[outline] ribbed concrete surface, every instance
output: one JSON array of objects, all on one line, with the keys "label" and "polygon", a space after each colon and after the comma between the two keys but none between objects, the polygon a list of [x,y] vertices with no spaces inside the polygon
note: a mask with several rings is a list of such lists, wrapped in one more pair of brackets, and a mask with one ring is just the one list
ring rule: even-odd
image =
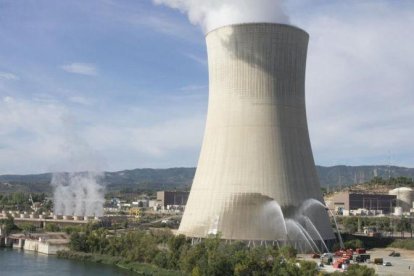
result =
[{"label": "ribbed concrete surface", "polygon": [[[277,211],[266,207],[273,198],[281,205],[286,215],[292,214],[303,201],[310,198],[322,200],[308,133],[305,105],[304,84],[308,34],[298,28],[277,24],[243,24],[223,27],[210,32],[206,37],[208,53],[209,77],[209,104],[205,134],[197,170],[179,232],[188,236],[203,237],[212,232],[221,232],[224,239],[259,240],[275,240],[281,237],[281,223],[275,218]],[[332,230],[325,211],[321,211],[312,218],[325,239],[333,238]]]}]

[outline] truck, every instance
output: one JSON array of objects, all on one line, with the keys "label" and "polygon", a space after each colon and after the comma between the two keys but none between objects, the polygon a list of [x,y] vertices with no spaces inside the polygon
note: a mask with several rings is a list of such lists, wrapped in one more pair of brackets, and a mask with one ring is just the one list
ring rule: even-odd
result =
[{"label": "truck", "polygon": [[370,255],[368,254],[358,254],[353,256],[353,260],[356,262],[367,262],[365,261],[370,260]]}]

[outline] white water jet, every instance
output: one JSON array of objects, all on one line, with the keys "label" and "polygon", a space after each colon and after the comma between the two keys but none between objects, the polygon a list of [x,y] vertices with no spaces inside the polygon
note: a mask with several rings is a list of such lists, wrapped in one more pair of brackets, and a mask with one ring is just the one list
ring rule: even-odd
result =
[{"label": "white water jet", "polygon": [[[327,246],[319,232],[316,227],[310,219],[309,217],[303,215],[300,217],[304,220],[305,224],[305,228],[308,229],[308,225],[312,231],[316,236],[317,237],[313,237],[314,241],[316,239],[321,241],[319,242],[321,242],[323,246],[327,253],[329,250]],[[308,232],[309,234],[309,231]]]},{"label": "white water jet", "polygon": [[329,211],[331,214],[334,220],[334,221],[337,231],[340,243],[340,247],[343,248],[345,248],[344,245],[340,232],[340,230],[339,230],[337,222],[336,217],[333,212],[329,209]]},{"label": "white water jet", "polygon": [[321,202],[313,198],[312,198],[305,200],[300,206],[297,213],[302,214],[306,214],[315,207],[319,207],[323,209],[324,210],[326,210],[326,206]]},{"label": "white water jet", "polygon": [[288,218],[284,216],[281,206],[274,200],[270,200],[262,204],[262,209],[258,209],[256,215],[259,222],[271,222],[270,225],[274,232],[274,241],[289,244],[302,252],[310,251],[322,253],[323,251],[330,252],[321,234],[310,217],[307,215],[312,215],[316,216],[320,214],[320,211],[326,212],[326,207],[320,202],[314,199],[308,199],[299,206],[293,216]]},{"label": "white water jet", "polygon": [[302,231],[312,246],[314,246],[313,248],[315,252],[321,253],[320,249],[319,248],[316,244],[314,240],[306,229],[298,222],[297,221],[297,225]]},{"label": "white water jet", "polygon": [[315,199],[312,198],[305,201],[304,201],[300,208],[299,207],[298,213],[304,215],[310,211],[308,210],[312,210],[312,208],[317,207],[323,208],[326,211],[330,213],[334,220],[335,226],[337,230],[339,240],[341,248],[344,248],[343,240],[342,239],[338,226],[337,222],[336,217],[333,212],[322,203],[319,201]]},{"label": "white water jet", "polygon": [[[288,230],[288,238],[290,242],[291,243],[293,242],[294,244],[290,244],[297,249],[302,252],[305,252],[314,251],[314,249],[308,238],[306,236],[299,225],[295,220],[291,219],[286,219],[285,223]],[[304,249],[302,246],[303,244],[308,246],[308,250]],[[300,248],[299,250],[297,247],[297,243],[299,244]]]},{"label": "white water jet", "polygon": [[288,234],[284,216],[283,212],[279,204],[274,200],[273,200],[264,204],[263,209],[264,219],[272,222],[271,224],[276,233],[275,241],[276,240],[287,240],[287,236]]}]

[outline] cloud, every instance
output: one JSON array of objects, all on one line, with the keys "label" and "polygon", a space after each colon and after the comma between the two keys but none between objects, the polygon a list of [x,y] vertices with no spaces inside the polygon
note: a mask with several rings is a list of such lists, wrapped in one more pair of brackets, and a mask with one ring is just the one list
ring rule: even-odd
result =
[{"label": "cloud", "polygon": [[184,53],[184,57],[185,56],[190,59],[203,66],[207,67],[207,59],[203,57],[198,56],[190,53]]},{"label": "cloud", "polygon": [[194,85],[189,85],[181,87],[179,90],[182,91],[205,91],[209,88],[208,87],[207,85],[196,85],[192,84]]},{"label": "cloud", "polygon": [[86,130],[86,136],[88,140],[94,141],[94,145],[99,149],[104,149],[107,151],[117,151],[118,155],[124,152],[129,152],[130,157],[136,156],[134,163],[144,165],[149,163],[158,164],[154,161],[168,162],[170,166],[177,166],[184,160],[174,161],[176,154],[183,154],[188,151],[192,152],[192,161],[196,161],[196,154],[200,147],[204,125],[204,116],[196,115],[190,118],[181,118],[165,119],[159,122],[148,125],[133,123],[127,125],[117,124],[110,125],[104,124],[99,124],[92,126]]},{"label": "cloud", "polygon": [[[140,107],[134,105],[118,107],[110,112],[104,112],[81,105],[76,107],[57,102],[36,101],[7,96],[0,99],[0,174],[17,173],[36,173],[63,169],[68,170],[68,165],[66,161],[70,152],[68,145],[68,132],[76,134],[80,141],[87,141],[94,156],[99,156],[99,160],[95,160],[96,165],[101,161],[100,168],[106,167],[106,159],[110,170],[119,170],[127,168],[148,167],[194,166],[197,160],[202,138],[205,120],[205,114],[193,102],[193,106],[180,105],[168,107],[162,106],[152,107],[147,105]],[[82,158],[76,161],[77,169],[88,168],[91,158]],[[80,143],[74,140],[69,145],[75,145]],[[68,125],[68,117],[70,122],[76,122]],[[103,110],[107,111],[107,107],[103,106]],[[169,99],[170,104],[175,100]]]},{"label": "cloud", "polygon": [[187,20],[176,16],[169,15],[171,14],[160,9],[155,10],[148,7],[148,3],[142,3],[136,2],[132,5],[126,4],[119,1],[106,1],[104,8],[97,10],[98,16],[103,16],[103,17],[114,21],[128,24],[128,26],[141,29],[141,31],[146,31],[150,30],[177,39],[199,44],[201,35],[197,29],[187,23]]},{"label": "cloud", "polygon": [[0,173],[37,172],[41,172],[48,171],[50,166],[55,160],[59,160],[61,153],[60,146],[62,142],[61,127],[61,116],[67,112],[66,108],[60,105],[40,102],[36,102],[8,96],[0,99],[0,139],[2,146],[0,149]]},{"label": "cloud", "polygon": [[301,17],[296,17],[296,21],[310,34],[310,39],[307,70],[307,105],[311,139],[317,163],[326,165],[341,164],[371,164],[386,163],[389,150],[399,158],[393,161],[406,166],[414,166],[412,140],[414,129],[411,122],[414,117],[414,84],[412,80],[412,72],[414,72],[414,50],[410,46],[414,40],[414,35],[410,30],[414,28],[414,9],[405,8],[388,2],[368,2],[351,5],[332,4],[318,8],[320,10]]},{"label": "cloud", "polygon": [[95,76],[98,74],[96,66],[93,64],[85,63],[75,62],[70,64],[62,65],[60,68],[69,73],[79,74],[84,75],[91,76]]},{"label": "cloud", "polygon": [[70,102],[86,106],[88,106],[92,105],[92,100],[81,96],[72,96],[67,99],[70,101]]},{"label": "cloud", "polygon": [[14,74],[7,72],[1,72],[0,70],[0,81],[1,79],[6,80],[19,80],[19,77]]}]

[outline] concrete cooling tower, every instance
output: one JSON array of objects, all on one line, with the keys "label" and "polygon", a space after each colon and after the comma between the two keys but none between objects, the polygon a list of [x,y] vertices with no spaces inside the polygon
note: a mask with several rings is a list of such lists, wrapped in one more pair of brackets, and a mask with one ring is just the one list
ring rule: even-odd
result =
[{"label": "concrete cooling tower", "polygon": [[254,241],[292,241],[309,238],[316,240],[333,240],[334,237],[327,212],[323,205],[319,182],[314,163],[307,126],[304,89],[307,48],[309,36],[305,31],[289,25],[260,23],[225,26],[209,32],[206,37],[208,56],[209,78],[209,95],[208,112],[204,140],[194,181],[178,233],[191,237],[205,237],[209,234],[221,233],[222,239]]}]

